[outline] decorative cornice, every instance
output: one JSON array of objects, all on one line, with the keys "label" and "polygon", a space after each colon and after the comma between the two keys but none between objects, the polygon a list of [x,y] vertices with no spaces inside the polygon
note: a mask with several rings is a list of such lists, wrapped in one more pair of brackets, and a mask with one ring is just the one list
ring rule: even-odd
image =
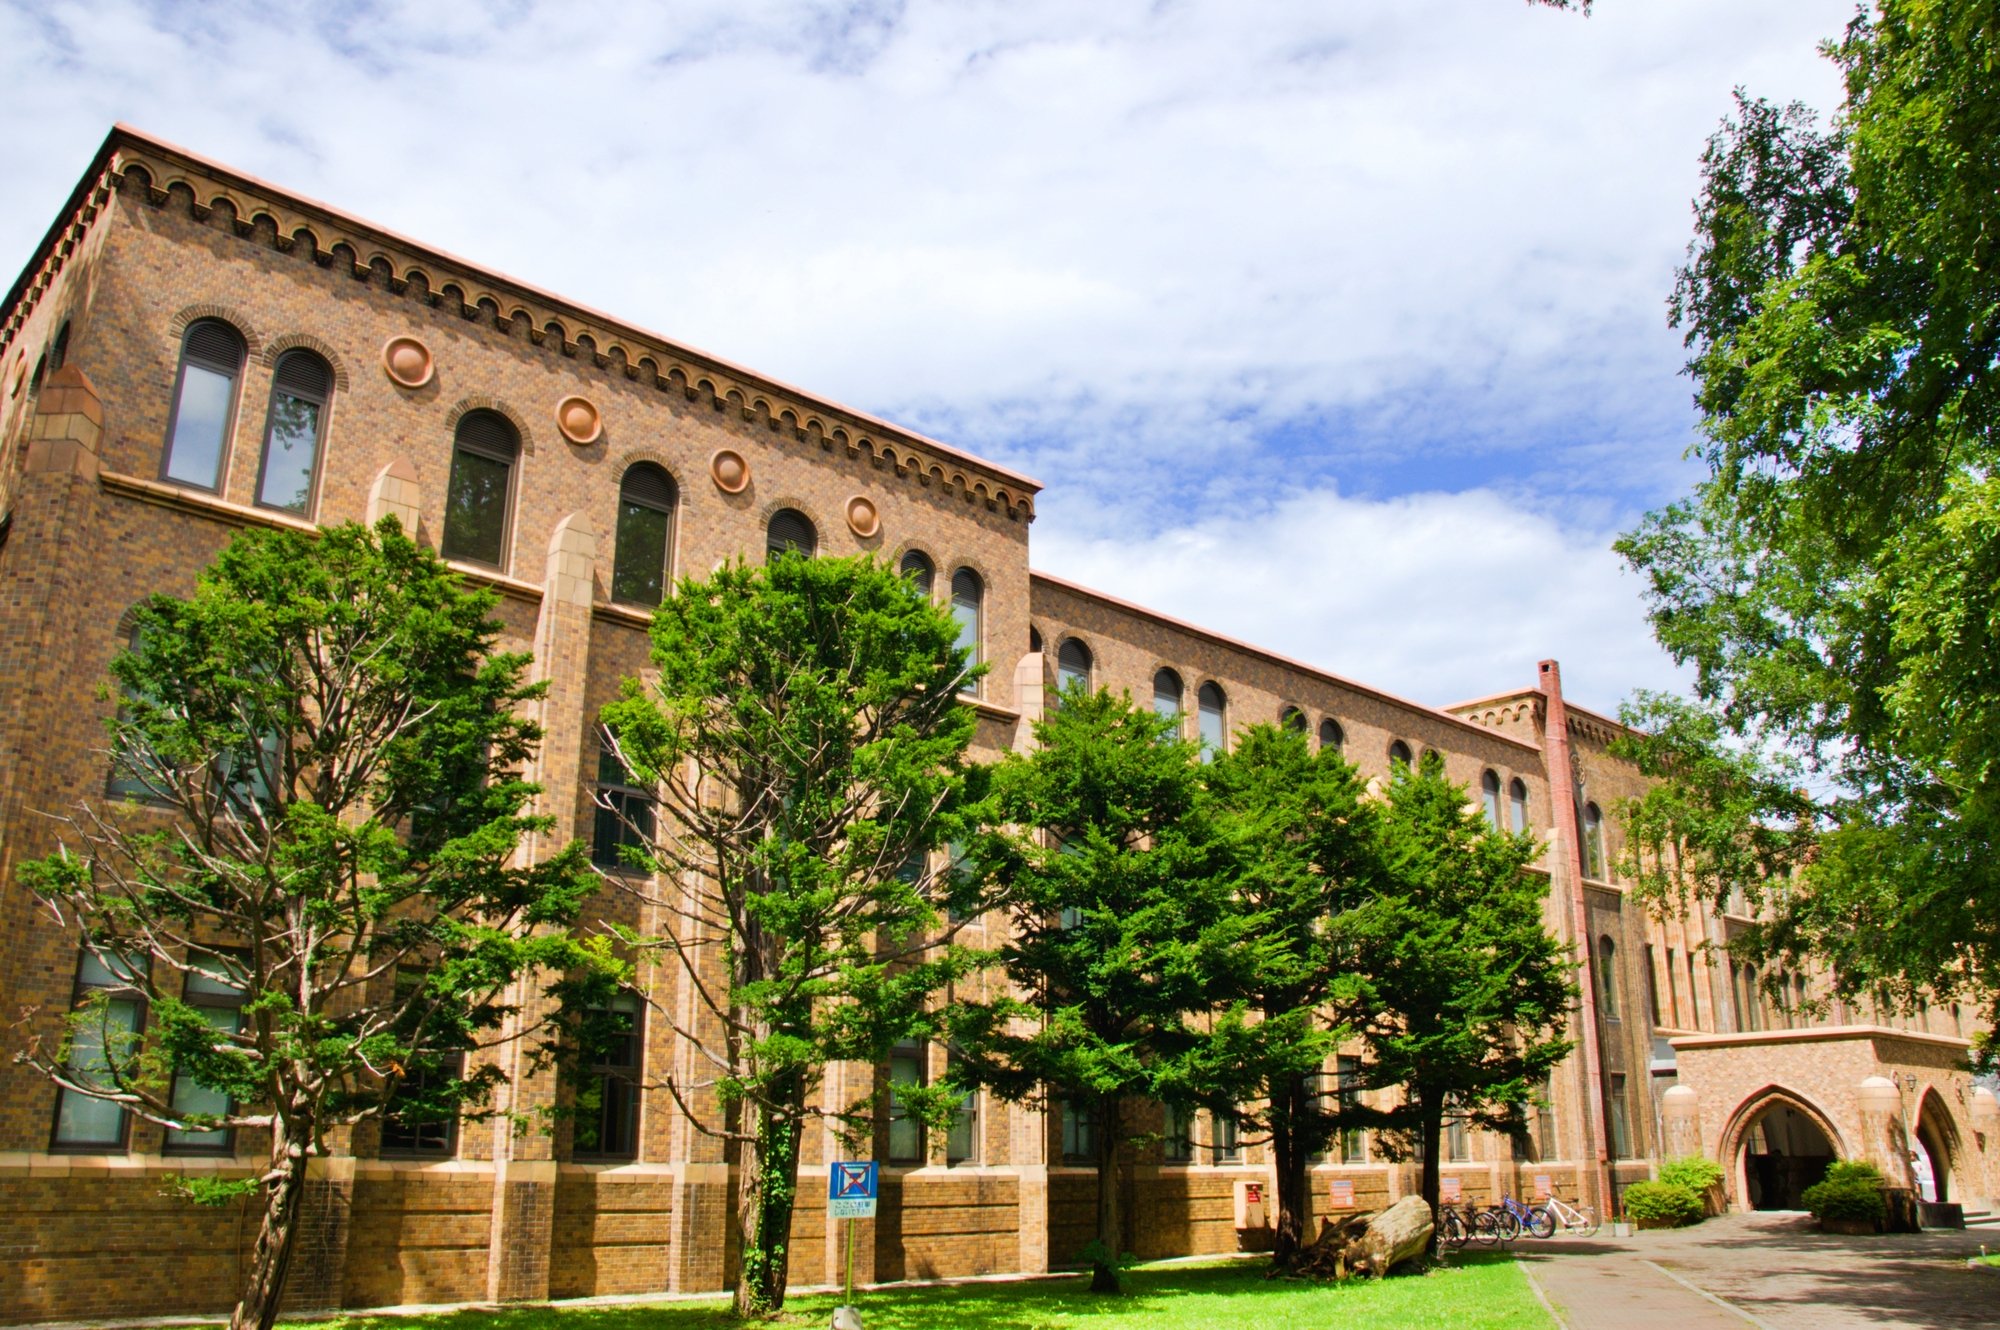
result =
[{"label": "decorative cornice", "polygon": [[[467,322],[509,337],[520,333],[550,354],[579,358],[664,392],[673,392],[827,453],[837,451],[1017,519],[1032,521],[1039,481],[854,409],[833,403],[404,237],[120,125],[109,134],[96,166],[73,204],[77,236],[116,186],[155,207],[178,206],[202,222],[220,217],[242,239],[306,257],[329,273],[455,312]],[[38,276],[74,246],[74,238],[52,231],[41,266],[24,275],[23,286],[37,294],[54,275]],[[9,337],[25,316],[11,297],[0,337]]]}]

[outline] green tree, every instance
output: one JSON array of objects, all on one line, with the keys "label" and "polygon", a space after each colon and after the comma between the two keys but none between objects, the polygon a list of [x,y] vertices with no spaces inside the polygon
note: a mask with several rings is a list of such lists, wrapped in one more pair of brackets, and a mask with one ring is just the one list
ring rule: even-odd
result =
[{"label": "green tree", "polygon": [[[1731,889],[1728,816],[1744,841],[1792,827],[1789,865],[1765,903],[1775,916],[1759,945],[1828,961],[1839,991],[1969,994],[2000,1022],[2000,880],[1988,849],[2000,828],[2000,455],[2000,100],[1993,87],[2000,50],[2000,0],[1883,0],[1824,49],[1845,76],[1845,105],[1828,126],[1801,105],[1782,107],[1745,97],[1705,151],[1694,238],[1670,308],[1689,345],[1707,475],[1690,498],[1652,515],[1618,547],[1648,579],[1655,634],[1675,658],[1694,667],[1698,717],[1682,709],[1678,739],[1638,750],[1656,773],[1690,788],[1655,802],[1656,852],[1689,849],[1685,879],[1711,894]],[[1738,758],[1753,763],[1720,802],[1690,783],[1695,772]],[[1781,786],[1790,762],[1818,797],[1803,811],[1789,795],[1757,808],[1757,792]],[[1717,739],[1701,756],[1683,742],[1706,724]]]},{"label": "green tree", "polygon": [[896,1042],[929,1029],[936,995],[976,959],[951,941],[950,906],[975,908],[973,875],[918,868],[925,853],[944,841],[978,771],[965,762],[977,717],[960,692],[973,677],[953,620],[906,580],[868,559],[810,559],[785,553],[765,567],[725,566],[706,581],[685,581],[652,620],[653,683],[627,680],[624,698],[604,709],[608,739],[635,782],[660,790],[657,827],[631,822],[633,864],[664,876],[665,892],[626,881],[671,920],[662,936],[624,935],[640,951],[671,956],[700,1016],[658,1013],[691,1048],[693,1072],[659,1081],[699,1131],[725,1139],[736,1153],[735,1223],[742,1254],[735,1306],[741,1315],[773,1313],[783,1305],[801,1133],[807,1122],[828,1117],[851,1140],[872,1117],[873,1095],[828,1109],[820,1092],[829,1062],[881,1063]]},{"label": "green tree", "polygon": [[[373,532],[352,524],[318,534],[253,529],[236,536],[185,599],[155,595],[138,608],[135,641],[110,667],[124,702],[109,727],[118,779],[150,808],[84,806],[65,817],[63,851],[21,866],[19,878],[80,935],[94,962],[144,997],[151,1021],[143,1032],[119,1028],[102,997],[72,1015],[65,1039],[30,1046],[19,1056],[73,1094],[97,1097],[176,1131],[249,1130],[269,1135],[268,1167],[242,1188],[208,1187],[206,1200],[261,1194],[262,1222],[231,1327],[269,1330],[282,1298],[309,1156],[324,1154],[329,1129],[391,1114],[410,1122],[443,1120],[480,1104],[502,1072],[478,1054],[510,1036],[506,996],[518,977],[547,969],[568,975],[557,994],[605,982],[610,967],[569,930],[596,879],[576,845],[528,867],[514,859],[523,838],[552,824],[526,811],[538,788],[520,778],[541,734],[522,713],[542,689],[523,683],[528,657],[496,651],[495,592],[466,590],[439,559],[387,519]],[[238,993],[241,1020],[221,1025],[186,998],[191,984]]]},{"label": "green tree", "polygon": [[1568,1054],[1572,1043],[1559,1035],[1575,992],[1570,980],[1573,964],[1544,922],[1547,879],[1524,871],[1540,851],[1535,838],[1494,829],[1468,800],[1467,791],[1445,779],[1441,758],[1428,752],[1415,773],[1400,772],[1390,785],[1378,826],[1382,879],[1378,894],[1343,917],[1343,931],[1352,939],[1365,985],[1355,1026],[1365,1048],[1361,1082],[1370,1088],[1401,1087],[1401,1103],[1373,1115],[1380,1126],[1421,1155],[1421,1196],[1435,1211],[1439,1198],[1440,1133],[1447,1117],[1518,1137],[1525,1128],[1524,1108],[1552,1068]]},{"label": "green tree", "polygon": [[1210,808],[1229,847],[1227,889],[1248,927],[1230,988],[1216,995],[1224,1010],[1195,1059],[1194,1073],[1214,1099],[1258,1105],[1241,1113],[1244,1126],[1269,1133],[1276,1168],[1278,1212],[1273,1258],[1278,1267],[1288,1266],[1303,1242],[1309,1194],[1309,1160],[1329,1144],[1339,1125],[1336,1107],[1324,1090],[1323,1070],[1349,1032],[1342,1021],[1359,991],[1353,950],[1344,930],[1344,914],[1379,887],[1379,804],[1368,799],[1358,775],[1333,747],[1312,754],[1304,734],[1266,724],[1246,730],[1204,770]]},{"label": "green tree", "polygon": [[1088,1251],[1095,1291],[1117,1292],[1123,1221],[1119,1211],[1121,1151],[1134,1133],[1129,1101],[1169,1095],[1187,1101],[1199,1018],[1210,1012],[1218,969],[1238,962],[1247,925],[1229,898],[1221,840],[1202,808],[1197,747],[1174,735],[1175,721],[1132,706],[1130,698],[1073,688],[1036,728],[1038,747],[1028,755],[1011,754],[995,767],[988,821],[1020,832],[988,834],[976,850],[1012,918],[999,958],[1014,994],[954,1007],[951,1029],[961,1051],[960,1083],[988,1085],[1010,1102],[1034,1099],[1065,1113],[1096,1166],[1096,1236]]}]

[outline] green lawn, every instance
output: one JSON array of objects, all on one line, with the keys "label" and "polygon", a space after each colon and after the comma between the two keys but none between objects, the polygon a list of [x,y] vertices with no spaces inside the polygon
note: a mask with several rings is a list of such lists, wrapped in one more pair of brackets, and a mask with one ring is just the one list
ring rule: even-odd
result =
[{"label": "green lawn", "polygon": [[[1437,1272],[1334,1286],[1264,1279],[1262,1262],[1159,1266],[1128,1271],[1125,1298],[1091,1296],[1083,1279],[923,1288],[863,1294],[858,1299],[868,1330],[1281,1330],[1362,1330],[1436,1327],[1440,1330],[1548,1330],[1553,1324],[1529,1288],[1519,1267],[1506,1255],[1468,1254]],[[317,1330],[691,1330],[720,1330],[741,1325],[717,1304],[658,1304],[636,1307],[477,1311],[425,1317],[358,1317],[317,1323]],[[837,1298],[795,1298],[774,1325],[826,1326]]]}]

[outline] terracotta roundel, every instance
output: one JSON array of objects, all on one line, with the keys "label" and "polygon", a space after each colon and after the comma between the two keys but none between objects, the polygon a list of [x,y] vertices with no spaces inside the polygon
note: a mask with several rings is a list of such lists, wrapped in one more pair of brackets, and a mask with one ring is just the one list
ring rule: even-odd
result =
[{"label": "terracotta roundel", "polygon": [[712,455],[710,467],[712,478],[718,489],[726,493],[734,494],[742,492],[749,485],[750,473],[747,461],[738,453],[730,449],[720,449]]},{"label": "terracotta roundel", "polygon": [[391,380],[400,386],[412,389],[421,387],[430,382],[436,370],[431,352],[423,342],[414,337],[405,335],[392,338],[385,344],[382,360],[385,370]]},{"label": "terracotta roundel", "polygon": [[858,536],[864,539],[873,538],[880,530],[880,515],[872,501],[863,496],[855,496],[848,501],[846,508],[846,518],[851,530]]},{"label": "terracotta roundel", "polygon": [[559,431],[571,444],[586,445],[594,442],[602,435],[603,423],[599,409],[587,399],[580,396],[568,396],[559,401],[556,410],[556,420]]}]

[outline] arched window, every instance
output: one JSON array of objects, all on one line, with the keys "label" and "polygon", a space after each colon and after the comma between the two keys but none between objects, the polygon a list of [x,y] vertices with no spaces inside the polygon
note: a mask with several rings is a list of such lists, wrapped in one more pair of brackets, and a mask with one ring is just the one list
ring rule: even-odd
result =
[{"label": "arched window", "polygon": [[520,445],[518,432],[506,417],[488,409],[468,412],[458,423],[448,487],[441,545],[444,556],[505,568],[511,504],[511,484]]},{"label": "arched window", "polygon": [[1413,754],[1409,745],[1402,740],[1393,740],[1389,747],[1388,753],[1392,774],[1400,767],[1407,773],[1413,766]]},{"label": "arched window", "polygon": [[911,549],[904,554],[899,565],[899,573],[914,585],[928,598],[934,589],[935,567],[929,556],[919,550]]},{"label": "arched window", "polygon": [[1509,784],[1510,829],[1518,834],[1527,832],[1529,824],[1528,803],[1528,791],[1524,781],[1516,777]]},{"label": "arched window", "polygon": [[1058,649],[1056,681],[1058,696],[1076,686],[1088,691],[1092,686],[1093,657],[1088,647],[1080,640],[1070,638],[1063,641]]},{"label": "arched window", "polygon": [[1171,669],[1161,669],[1155,674],[1153,707],[1157,715],[1164,717],[1180,717],[1184,710],[1184,684],[1179,675]]},{"label": "arched window", "polygon": [[1330,717],[1322,720],[1319,729],[1319,742],[1322,750],[1331,749],[1338,751],[1344,747],[1344,732],[1337,720]]},{"label": "arched window", "polygon": [[292,350],[277,361],[257,487],[257,504],[305,516],[309,512],[318,460],[322,449],[325,420],[333,386],[333,373],[325,361],[310,351]]},{"label": "arched window", "polygon": [[1199,732],[1204,760],[1211,760],[1214,754],[1224,750],[1226,743],[1226,697],[1219,685],[1211,681],[1203,684],[1198,691]]},{"label": "arched window", "polygon": [[245,343],[235,328],[218,320],[200,320],[190,325],[184,336],[162,466],[163,478],[212,491],[218,489],[245,353]]},{"label": "arched window", "polygon": [[667,585],[673,517],[677,501],[677,490],[669,474],[656,463],[641,461],[627,468],[621,482],[611,592],[614,601],[654,608],[661,603]]},{"label": "arched window", "polygon": [[1037,628],[1031,625],[1029,639],[1029,652],[1039,654],[1043,649],[1042,636]]},{"label": "arched window", "polygon": [[[968,568],[960,568],[952,576],[952,615],[958,626],[957,647],[966,652],[968,668],[982,662],[982,624],[983,582],[977,573]],[[977,681],[967,681],[960,690],[969,693],[977,693]]]},{"label": "arched window", "polygon": [[1281,729],[1304,736],[1308,732],[1309,722],[1304,712],[1295,706],[1287,706],[1281,710],[1279,722]]},{"label": "arched window", "polygon": [[1606,863],[1601,811],[1593,801],[1586,804],[1583,817],[1583,872],[1585,877],[1594,880],[1605,880]]},{"label": "arched window", "polygon": [[71,323],[66,319],[59,328],[46,354],[46,371],[52,373],[63,368],[66,363],[71,330]]},{"label": "arched window", "polygon": [[1496,772],[1489,769],[1483,773],[1481,781],[1483,812],[1490,826],[1495,830],[1501,830],[1503,826],[1501,812],[1501,782]]},{"label": "arched window", "polygon": [[1598,941],[1598,957],[1597,982],[1600,1014],[1606,1019],[1619,1020],[1619,991],[1616,972],[1616,949],[1614,941],[1609,935],[1601,935]]},{"label": "arched window", "polygon": [[767,531],[767,556],[772,559],[783,553],[791,552],[809,558],[816,554],[817,534],[814,525],[807,517],[793,509],[781,509],[771,517]]}]

